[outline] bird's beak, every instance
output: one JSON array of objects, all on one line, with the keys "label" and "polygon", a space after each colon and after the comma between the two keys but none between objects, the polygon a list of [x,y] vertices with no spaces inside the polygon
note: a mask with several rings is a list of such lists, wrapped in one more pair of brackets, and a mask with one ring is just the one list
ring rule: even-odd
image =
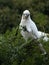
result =
[{"label": "bird's beak", "polygon": [[25,14],[25,18],[28,18],[29,15],[27,14]]}]

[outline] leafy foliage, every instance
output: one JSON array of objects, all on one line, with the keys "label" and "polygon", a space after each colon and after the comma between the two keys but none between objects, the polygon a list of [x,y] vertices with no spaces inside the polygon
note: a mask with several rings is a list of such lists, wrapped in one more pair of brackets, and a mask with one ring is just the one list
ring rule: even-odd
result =
[{"label": "leafy foliage", "polygon": [[38,29],[44,31],[44,32],[48,32],[49,34],[49,0],[0,0],[0,65],[49,65],[49,40],[48,42],[43,42],[41,39],[40,42],[42,43],[48,54],[48,55],[44,56],[41,55],[41,52],[37,44],[38,44],[37,40],[31,40],[29,39],[27,43],[25,41],[21,35],[19,29],[18,28],[21,18],[22,12],[26,9],[28,9],[31,13],[31,17],[34,22],[35,20],[35,22],[37,25]]},{"label": "leafy foliage", "polygon": [[[7,30],[7,32],[4,34],[3,35],[0,35],[0,65],[27,65],[27,64],[30,65],[30,64],[33,65],[34,64],[34,65],[46,65],[47,64],[48,65],[49,64],[49,58],[48,59],[49,55],[48,56],[42,56],[40,50],[38,50],[40,48],[37,46],[38,42],[34,40],[28,40],[28,42],[26,44],[25,41],[21,35],[21,34],[19,33],[20,31],[18,30],[18,27],[17,28],[13,28],[12,31]],[[43,44],[48,53],[49,54],[48,49],[49,49],[48,45],[49,45],[49,42],[47,42],[47,45],[46,42],[43,42],[41,41]],[[38,51],[37,50],[38,50]],[[47,58],[47,59],[46,59]]]}]

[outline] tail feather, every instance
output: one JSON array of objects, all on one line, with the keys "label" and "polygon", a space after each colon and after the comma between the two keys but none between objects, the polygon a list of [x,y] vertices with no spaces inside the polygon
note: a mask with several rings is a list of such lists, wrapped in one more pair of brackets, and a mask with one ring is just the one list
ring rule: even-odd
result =
[{"label": "tail feather", "polygon": [[40,37],[44,37],[43,38],[44,41],[48,41],[49,39],[49,34],[47,33],[46,33],[39,31]]},{"label": "tail feather", "polygon": [[49,36],[49,33],[47,33],[39,31],[39,34],[42,36]]},{"label": "tail feather", "polygon": [[49,38],[49,34],[47,33],[46,34]]}]

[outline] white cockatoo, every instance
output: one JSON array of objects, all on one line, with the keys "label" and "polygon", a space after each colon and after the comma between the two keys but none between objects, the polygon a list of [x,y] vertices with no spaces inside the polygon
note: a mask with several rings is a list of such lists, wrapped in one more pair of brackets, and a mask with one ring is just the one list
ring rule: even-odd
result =
[{"label": "white cockatoo", "polygon": [[[21,33],[25,40],[27,41],[28,38],[39,39],[43,37],[43,40],[48,41],[49,39],[47,36],[48,34],[45,33],[38,30],[36,25],[34,21],[33,22],[30,16],[30,12],[27,10],[25,10],[22,15],[21,21],[19,27],[19,28],[21,31]],[[46,54],[46,52],[41,43],[40,42],[39,46],[43,53],[44,54]]]}]

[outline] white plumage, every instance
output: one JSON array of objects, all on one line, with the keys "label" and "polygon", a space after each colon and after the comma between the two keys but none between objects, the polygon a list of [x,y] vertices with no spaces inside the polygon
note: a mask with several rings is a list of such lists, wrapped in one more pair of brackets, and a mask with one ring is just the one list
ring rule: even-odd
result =
[{"label": "white plumage", "polygon": [[[20,27],[19,28],[21,29],[21,33],[25,40],[26,40],[31,37],[35,39],[41,39],[39,38],[43,37],[43,40],[48,41],[49,39],[47,36],[49,34],[43,33],[45,32],[38,31],[36,24],[35,25],[34,21],[31,20],[30,16],[30,12],[27,10],[25,10],[22,15],[22,18],[20,23]],[[26,30],[24,30],[24,27],[26,27]]]},{"label": "white plumage", "polygon": [[[44,41],[48,41],[49,39],[47,36],[48,35],[49,35],[49,34],[48,34],[45,33],[38,30],[36,25],[34,21],[31,20],[30,13],[28,10],[25,10],[22,15],[22,18],[20,23],[19,28],[21,31],[21,33],[25,40],[27,41],[28,38],[38,39],[42,38]],[[40,48],[43,53],[44,56],[46,54],[46,52],[41,43],[38,44]]]}]

